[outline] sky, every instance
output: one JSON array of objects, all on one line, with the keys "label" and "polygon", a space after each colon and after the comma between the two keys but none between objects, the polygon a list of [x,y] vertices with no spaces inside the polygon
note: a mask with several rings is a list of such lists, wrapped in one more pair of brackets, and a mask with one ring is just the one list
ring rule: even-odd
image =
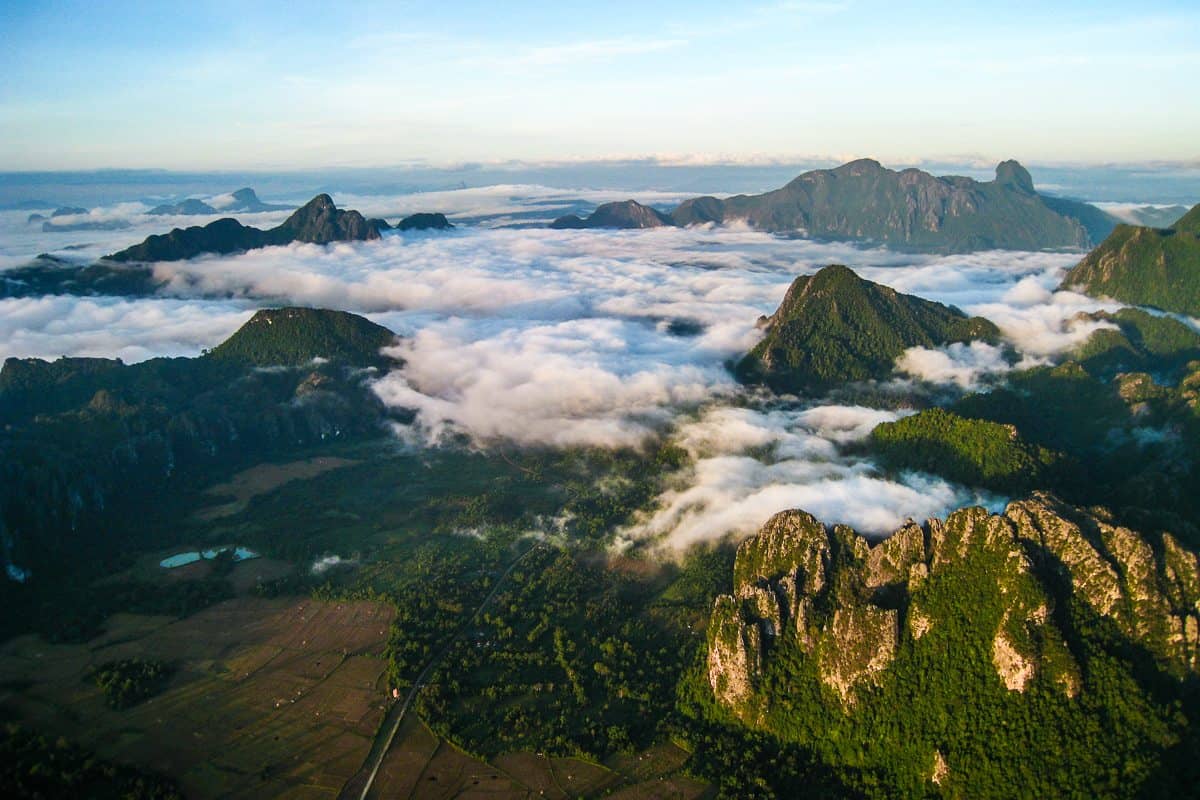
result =
[{"label": "sky", "polygon": [[1016,2],[997,4],[906,2],[565,2],[255,3],[203,0],[186,2],[8,2],[0,10],[0,171],[142,167],[173,169],[264,169],[429,164],[578,161],[644,157],[691,163],[872,156],[892,165],[931,159],[1019,159],[1032,163],[1093,163],[1200,160],[1200,104],[1192,100],[1200,69],[1200,3]]}]

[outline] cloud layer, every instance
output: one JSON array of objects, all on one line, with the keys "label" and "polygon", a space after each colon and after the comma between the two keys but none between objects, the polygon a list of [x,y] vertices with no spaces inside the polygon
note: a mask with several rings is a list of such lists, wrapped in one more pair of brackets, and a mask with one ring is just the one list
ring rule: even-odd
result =
[{"label": "cloud layer", "polygon": [[[919,473],[890,476],[846,448],[897,412],[828,404],[807,397],[798,408],[747,395],[732,380],[725,365],[756,343],[755,319],[774,310],[793,279],[830,263],[847,263],[869,279],[993,319],[1022,365],[1045,361],[1080,343],[1102,324],[1078,319],[1079,312],[1116,307],[1055,289],[1077,256],[1069,254],[993,252],[948,256],[899,254],[885,249],[775,237],[738,226],[636,231],[558,231],[498,227],[509,221],[552,217],[561,210],[625,196],[614,192],[572,193],[535,187],[505,186],[397,197],[356,197],[344,204],[390,218],[420,210],[446,210],[461,223],[454,232],[389,234],[378,242],[289,246],[154,266],[166,289],[148,299],[50,297],[0,301],[0,353],[19,356],[110,355],[133,361],[157,355],[193,355],[227,337],[260,305],[294,304],[336,308],[365,314],[405,337],[396,350],[406,365],[379,379],[374,389],[387,404],[416,412],[403,434],[410,441],[432,443],[463,435],[482,448],[499,441],[536,446],[637,446],[652,434],[670,436],[693,455],[694,465],[679,476],[652,513],[622,534],[623,539],[676,551],[691,543],[751,532],[781,508],[802,507],[829,522],[845,522],[870,535],[885,535],[909,517],[937,516],[966,503],[999,501]],[[978,343],[933,350],[913,347],[897,361],[897,380],[920,379],[961,391],[986,386],[1013,368],[1005,348]],[[0,269],[26,251],[52,250],[60,241],[76,241],[80,250],[61,251],[83,259],[145,235],[140,219],[131,231],[53,234],[24,231],[0,250]],[[154,217],[154,231],[178,222]],[[0,229],[19,221],[0,214]]]},{"label": "cloud layer", "polygon": [[625,545],[648,540],[658,547],[677,552],[697,543],[752,534],[777,510],[804,508],[827,523],[847,523],[866,535],[883,536],[893,531],[907,519],[940,516],[957,507],[978,502],[995,507],[999,501],[926,475],[908,473],[889,480],[869,461],[843,453],[842,445],[864,438],[877,423],[898,419],[900,414],[853,406],[819,406],[801,410],[760,410],[724,407],[711,409],[680,428],[676,438],[694,457],[696,465],[678,478],[678,486],[661,496],[658,509],[621,534]]}]

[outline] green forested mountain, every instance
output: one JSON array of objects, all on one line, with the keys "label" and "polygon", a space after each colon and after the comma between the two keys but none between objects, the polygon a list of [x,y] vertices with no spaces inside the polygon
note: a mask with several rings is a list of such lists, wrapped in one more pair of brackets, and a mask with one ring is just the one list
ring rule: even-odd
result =
[{"label": "green forested mountain", "polygon": [[1084,511],[1036,494],[995,516],[980,508],[958,510],[945,519],[909,524],[874,546],[843,525],[828,529],[803,511],[781,512],[737,549],[733,592],[718,598],[709,621],[706,665],[696,671],[692,715],[732,723],[814,751],[855,790],[871,797],[1099,797],[1184,796],[1193,792],[1200,774],[1200,741],[1194,727],[1198,704],[1200,570],[1195,556],[1168,534],[1142,535],[1115,524],[1103,511]]},{"label": "green forested mountain", "polygon": [[990,340],[999,336],[995,325],[981,318],[969,318],[957,309],[914,297],[863,279],[843,265],[830,265],[812,275],[796,278],[776,312],[763,322],[767,335],[736,366],[737,377],[747,383],[762,383],[779,392],[821,392],[842,383],[886,376],[905,349],[916,346],[932,347],[975,339]]},{"label": "green forested mountain", "polygon": [[387,364],[379,349],[395,340],[391,331],[348,313],[308,309],[263,310],[209,355],[197,358],[158,358],[128,366],[117,359],[65,358],[53,361],[8,358],[0,376],[0,562],[18,563],[38,574],[56,574],[66,553],[80,554],[114,545],[108,520],[115,514],[136,520],[138,505],[169,494],[188,473],[282,455],[318,444],[360,439],[381,433],[387,410],[364,383],[363,368]]},{"label": "green forested mountain", "polygon": [[1091,315],[1114,325],[1095,332],[1066,363],[1011,372],[1005,386],[961,397],[945,410],[933,409],[877,428],[867,443],[888,469],[916,469],[939,475],[956,482],[1009,493],[1048,488],[1075,505],[1105,504],[1125,523],[1150,529],[1169,529],[1190,546],[1200,545],[1200,529],[1193,523],[1200,511],[1200,470],[1191,454],[1200,432],[1200,335],[1179,321],[1125,308],[1117,313]]},{"label": "green forested mountain", "polygon": [[298,366],[318,358],[344,362],[357,365],[371,365],[387,359],[380,354],[381,348],[394,344],[396,337],[391,331],[357,315],[336,310],[288,307],[260,310],[233,335],[210,352],[210,358],[233,361],[252,366]]},{"label": "green forested mountain", "polygon": [[1200,204],[1168,228],[1161,229],[1128,225],[1118,225],[1108,237],[1067,274],[1062,287],[1078,290],[1097,297],[1109,297],[1126,303],[1151,306],[1168,311],[1200,316]]},{"label": "green forested mountain", "polygon": [[891,423],[882,423],[871,432],[871,446],[886,465],[942,474],[959,483],[1002,491],[1018,492],[1058,483],[1057,473],[1064,468],[1062,455],[1046,448],[1023,441],[1015,426],[982,420],[964,418],[939,408],[933,408]]},{"label": "green forested mountain", "polygon": [[1121,372],[1152,372],[1168,377],[1176,376],[1189,362],[1200,359],[1200,334],[1188,325],[1170,317],[1153,315],[1140,309],[1124,308],[1114,313],[1099,312],[1089,316],[1093,319],[1110,323],[1116,327],[1098,330],[1080,347],[1075,357],[1091,374],[1110,378]]},{"label": "green forested mountain", "polygon": [[671,215],[678,225],[742,220],[761,230],[777,232],[803,232],[810,236],[873,241],[904,249],[952,252],[997,249],[1087,248],[1111,232],[1115,220],[1089,204],[1037,194],[1029,172],[1014,160],[999,164],[994,181],[982,183],[966,177],[936,177],[916,169],[892,171],[869,159],[861,159],[830,170],[816,170],[800,175],[784,187],[759,195],[740,195],[724,199],[703,197],[685,201]]}]

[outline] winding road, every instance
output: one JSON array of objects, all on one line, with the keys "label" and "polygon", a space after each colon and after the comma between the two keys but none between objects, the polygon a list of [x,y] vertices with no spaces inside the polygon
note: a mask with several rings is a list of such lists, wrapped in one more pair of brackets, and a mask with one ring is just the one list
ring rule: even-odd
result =
[{"label": "winding road", "polygon": [[408,711],[417,694],[425,685],[432,672],[490,603],[513,570],[534,552],[544,547],[539,543],[529,548],[511,563],[498,578],[491,590],[462,626],[430,660],[418,675],[403,700],[393,704],[386,714],[362,768],[347,782],[338,796],[338,800],[366,800],[383,762]]}]

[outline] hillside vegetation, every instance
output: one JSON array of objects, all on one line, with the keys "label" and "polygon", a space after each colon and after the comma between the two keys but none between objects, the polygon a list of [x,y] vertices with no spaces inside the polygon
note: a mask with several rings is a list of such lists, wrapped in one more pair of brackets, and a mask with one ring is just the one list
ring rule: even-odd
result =
[{"label": "hillside vegetation", "polygon": [[1096,297],[1106,297],[1132,304],[1151,306],[1167,311],[1200,316],[1200,204],[1170,227],[1163,229],[1125,225],[1118,225],[1109,236],[1068,273],[1062,287],[1080,291]]},{"label": "hillside vegetation", "polygon": [[844,265],[829,265],[812,275],[796,278],[776,312],[763,322],[767,334],[736,366],[737,377],[746,383],[761,383],[778,392],[821,392],[851,381],[887,377],[896,360],[909,346],[935,347],[955,342],[996,339],[1000,333],[992,323],[979,317],[969,318],[957,309],[901,293],[861,278]]}]

